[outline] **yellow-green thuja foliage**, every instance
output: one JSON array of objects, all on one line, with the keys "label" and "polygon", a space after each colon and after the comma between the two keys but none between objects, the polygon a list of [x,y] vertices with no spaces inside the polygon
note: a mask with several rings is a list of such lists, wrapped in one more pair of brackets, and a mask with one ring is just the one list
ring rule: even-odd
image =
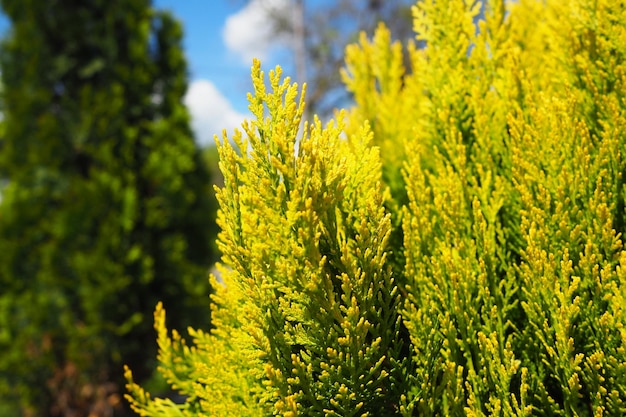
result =
[{"label": "yellow-green thuja foliage", "polygon": [[249,97],[255,120],[218,144],[226,185],[219,190],[222,262],[220,279],[214,278],[214,329],[208,332],[190,329],[191,345],[166,329],[163,307],[157,307],[156,320],[162,374],[186,398],[184,405],[151,397],[129,379],[130,402],[141,415],[194,416],[198,415],[481,416],[493,415],[609,416],[626,415],[626,253],[622,240],[625,229],[626,73],[626,3],[606,0],[547,0],[493,1],[483,5],[467,0],[421,1],[414,8],[414,27],[421,46],[392,44],[389,33],[382,24],[371,40],[365,35],[346,51],[344,79],[356,105],[326,126],[301,124],[303,101],[295,86],[280,80],[280,71],[271,72],[268,92],[258,61],[253,68],[255,94]]},{"label": "yellow-green thuja foliage", "polygon": [[[266,91],[259,61],[252,67],[255,95],[250,97],[250,108],[257,120],[244,124],[245,138],[240,132],[219,144],[224,187],[218,191],[220,236],[218,244],[223,254],[220,280],[214,280],[216,309],[212,316],[215,330],[208,334],[192,330],[194,348],[187,348],[177,334],[170,340],[165,333],[162,308],[156,310],[163,374],[189,398],[183,409],[191,414],[224,415],[379,415],[394,411],[404,385],[403,339],[396,336],[400,330],[400,300],[387,258],[391,221],[383,206],[384,196],[379,150],[371,145],[372,135],[366,123],[356,134],[343,137],[343,121],[332,122],[324,128],[319,120],[304,128],[305,135],[296,143],[304,105],[296,86],[281,80],[280,70],[269,72],[271,91]],[[150,402],[138,386],[131,385],[136,408],[150,415],[169,404],[160,400]]]}]

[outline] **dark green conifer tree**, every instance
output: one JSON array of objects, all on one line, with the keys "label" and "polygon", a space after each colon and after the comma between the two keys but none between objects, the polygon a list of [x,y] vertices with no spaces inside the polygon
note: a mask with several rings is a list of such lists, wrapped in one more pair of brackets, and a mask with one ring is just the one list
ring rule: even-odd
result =
[{"label": "dark green conifer tree", "polygon": [[1,6],[13,25],[2,46],[1,65],[4,102],[3,138],[0,153],[0,174],[6,179],[0,209],[0,402],[2,415],[20,410],[23,415],[68,415],[71,410],[83,415],[116,405],[123,363],[132,363],[144,379],[151,375],[155,353],[152,312],[159,299],[176,310],[171,322],[208,328],[209,285],[206,272],[213,260],[214,209],[210,177],[190,131],[189,116],[181,101],[186,89],[186,63],[181,47],[182,28],[170,15],[154,10],[149,0],[1,0]]}]

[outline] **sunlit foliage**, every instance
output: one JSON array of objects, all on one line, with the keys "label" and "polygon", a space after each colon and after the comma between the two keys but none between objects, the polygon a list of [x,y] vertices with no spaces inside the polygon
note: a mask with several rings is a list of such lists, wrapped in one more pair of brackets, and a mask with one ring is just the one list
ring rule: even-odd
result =
[{"label": "sunlit foliage", "polygon": [[[220,322],[210,335],[190,330],[194,343],[188,348],[177,332],[168,337],[161,305],[157,310],[161,368],[167,379],[187,397],[184,405],[152,399],[129,377],[130,400],[141,415],[324,415],[328,416],[551,415],[623,415],[626,411],[625,252],[623,248],[626,97],[626,4],[607,0],[489,2],[476,26],[481,5],[468,0],[422,1],[413,8],[415,32],[425,48],[392,44],[384,26],[347,49],[344,80],[356,103],[354,108],[340,113],[324,128],[318,120],[299,131],[303,102],[294,85],[280,79],[280,70],[271,71],[269,91],[257,61],[252,70],[255,92],[249,99],[254,119],[232,137],[218,141],[225,186],[219,189],[222,265],[214,313]],[[407,53],[413,67],[402,66]]]}]

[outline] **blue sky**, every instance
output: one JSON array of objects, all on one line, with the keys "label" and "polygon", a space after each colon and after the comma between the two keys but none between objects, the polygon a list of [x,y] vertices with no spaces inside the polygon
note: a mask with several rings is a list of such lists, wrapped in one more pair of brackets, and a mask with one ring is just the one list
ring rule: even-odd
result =
[{"label": "blue sky", "polygon": [[189,91],[184,99],[192,115],[194,130],[199,144],[213,144],[213,135],[225,128],[230,131],[241,123],[244,117],[248,117],[246,94],[251,90],[250,71],[253,56],[261,59],[265,69],[273,68],[276,64],[280,64],[289,76],[292,65],[286,44],[272,40],[267,24],[269,20],[264,15],[266,8],[260,6],[260,1],[281,8],[288,0],[191,0],[154,0],[154,7],[171,11],[183,24],[185,33],[183,46],[187,57],[189,70]]},{"label": "blue sky", "polygon": [[[281,8],[289,7],[291,0],[153,0],[154,7],[171,11],[182,23],[185,35],[183,45],[188,60],[189,88],[185,100],[192,116],[192,125],[198,142],[203,145],[213,144],[213,134],[220,134],[224,127],[230,132],[249,116],[246,95],[251,89],[250,72],[252,57],[261,58],[264,70],[269,70],[279,63],[283,68],[284,74],[295,78],[295,72],[287,41],[273,38],[270,25],[271,19],[267,18],[268,7]],[[334,0],[311,0],[306,2],[307,7],[332,3]],[[4,15],[0,14],[0,31],[4,32],[8,27],[9,23]]]}]

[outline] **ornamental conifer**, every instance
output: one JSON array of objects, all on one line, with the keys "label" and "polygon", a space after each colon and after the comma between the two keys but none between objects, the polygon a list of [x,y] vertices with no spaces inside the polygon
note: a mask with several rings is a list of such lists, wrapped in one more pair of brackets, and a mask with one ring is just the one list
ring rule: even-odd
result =
[{"label": "ornamental conifer", "polygon": [[[177,331],[167,332],[163,304],[155,312],[161,370],[168,381],[188,397],[183,405],[150,396],[127,373],[129,397],[139,415],[360,416],[578,416],[622,415],[626,413],[625,251],[623,246],[626,136],[626,4],[607,0],[486,1],[483,18],[474,23],[483,5],[470,0],[422,0],[413,7],[414,29],[424,48],[391,44],[389,32],[382,24],[370,39],[366,34],[346,50],[344,80],[356,103],[324,127],[318,119],[299,130],[304,100],[278,69],[269,72],[269,88],[257,60],[252,67],[254,93],[249,96],[252,119],[232,136],[218,140],[225,185],[218,190],[222,268],[214,299],[215,329],[207,333],[191,329],[189,343]],[[403,67],[405,53],[413,66]]]}]

